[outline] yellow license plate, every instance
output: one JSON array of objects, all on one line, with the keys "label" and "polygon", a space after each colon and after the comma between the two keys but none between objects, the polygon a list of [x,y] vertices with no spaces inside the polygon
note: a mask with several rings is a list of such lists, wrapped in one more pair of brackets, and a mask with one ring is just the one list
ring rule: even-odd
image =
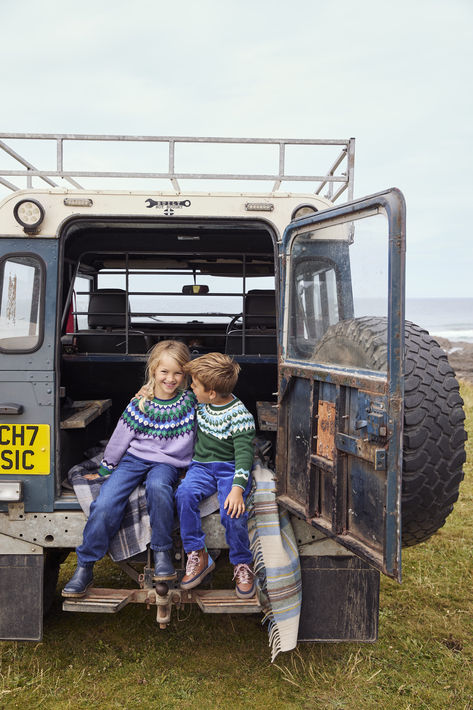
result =
[{"label": "yellow license plate", "polygon": [[50,471],[50,425],[20,424],[0,424],[0,474],[7,474],[48,475]]}]

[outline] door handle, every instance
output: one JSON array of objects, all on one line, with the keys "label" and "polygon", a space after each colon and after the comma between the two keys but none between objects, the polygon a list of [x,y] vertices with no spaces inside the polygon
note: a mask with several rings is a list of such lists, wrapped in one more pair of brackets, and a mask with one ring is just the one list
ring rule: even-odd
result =
[{"label": "door handle", "polygon": [[19,415],[23,413],[24,409],[23,405],[14,403],[0,403],[0,414],[7,415]]}]

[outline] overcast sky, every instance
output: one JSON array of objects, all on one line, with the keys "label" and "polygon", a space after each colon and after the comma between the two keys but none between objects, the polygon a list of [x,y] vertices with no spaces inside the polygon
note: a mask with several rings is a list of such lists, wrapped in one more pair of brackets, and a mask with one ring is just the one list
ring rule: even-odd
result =
[{"label": "overcast sky", "polygon": [[473,296],[473,238],[471,226],[472,178],[472,138],[473,2],[469,0],[398,0],[389,3],[382,0],[251,0],[212,0],[169,2],[142,0],[0,0],[0,93],[2,105],[0,131],[301,138],[356,138],[355,197],[359,197],[396,185],[406,196],[408,212],[408,296]]}]

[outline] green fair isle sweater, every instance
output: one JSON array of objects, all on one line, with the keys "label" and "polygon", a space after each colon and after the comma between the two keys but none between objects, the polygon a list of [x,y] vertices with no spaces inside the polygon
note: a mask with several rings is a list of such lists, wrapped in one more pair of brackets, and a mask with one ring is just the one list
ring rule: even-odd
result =
[{"label": "green fair isle sweater", "polygon": [[254,452],[253,441],[255,434],[255,423],[252,415],[238,398],[234,398],[230,403],[219,406],[201,403],[197,405],[197,436],[193,459],[198,462],[235,461],[235,473],[232,485],[245,489],[253,462]]}]

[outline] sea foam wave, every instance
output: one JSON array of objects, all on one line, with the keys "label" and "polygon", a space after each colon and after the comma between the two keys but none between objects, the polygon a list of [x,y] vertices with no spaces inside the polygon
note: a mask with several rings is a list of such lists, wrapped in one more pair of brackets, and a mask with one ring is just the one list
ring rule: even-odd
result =
[{"label": "sea foam wave", "polygon": [[473,343],[473,329],[467,329],[463,330],[448,328],[437,328],[433,327],[429,329],[430,334],[435,337],[439,337],[447,339],[451,341],[461,341],[471,343]]}]

